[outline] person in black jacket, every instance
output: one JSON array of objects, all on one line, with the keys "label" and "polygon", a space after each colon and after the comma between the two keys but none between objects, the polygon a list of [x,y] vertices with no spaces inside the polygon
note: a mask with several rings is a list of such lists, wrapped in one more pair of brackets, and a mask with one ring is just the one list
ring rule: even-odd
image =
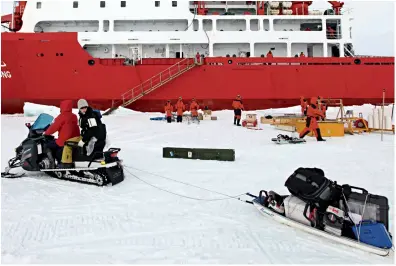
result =
[{"label": "person in black jacket", "polygon": [[107,133],[105,124],[103,124],[101,120],[101,115],[99,111],[94,110],[90,107],[85,99],[81,99],[78,101],[79,117],[79,125],[81,128],[81,139],[78,143],[78,146],[83,147],[85,151],[88,144],[92,137],[94,137],[98,140],[95,143],[94,149],[92,153],[97,152],[102,152],[106,144],[106,137]]}]

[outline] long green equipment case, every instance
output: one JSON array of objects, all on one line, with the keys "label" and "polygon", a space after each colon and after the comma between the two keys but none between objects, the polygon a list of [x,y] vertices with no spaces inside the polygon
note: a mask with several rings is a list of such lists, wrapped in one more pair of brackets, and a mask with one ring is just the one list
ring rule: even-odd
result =
[{"label": "long green equipment case", "polygon": [[230,161],[235,161],[235,151],[232,149],[218,149],[196,148],[187,148],[167,147],[163,147],[163,158],[174,158],[202,160],[207,160]]}]

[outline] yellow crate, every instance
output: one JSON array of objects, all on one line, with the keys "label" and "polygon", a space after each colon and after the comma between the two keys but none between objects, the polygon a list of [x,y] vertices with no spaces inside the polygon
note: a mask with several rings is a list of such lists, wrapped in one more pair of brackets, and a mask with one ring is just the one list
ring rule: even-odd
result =
[{"label": "yellow crate", "polygon": [[[345,135],[344,132],[344,123],[340,122],[330,121],[320,121],[319,120],[318,125],[320,129],[322,137],[342,137]],[[296,121],[296,131],[299,133],[304,129],[306,125],[305,120],[304,122],[300,121]],[[314,136],[313,132],[312,131],[307,135],[313,137]]]}]

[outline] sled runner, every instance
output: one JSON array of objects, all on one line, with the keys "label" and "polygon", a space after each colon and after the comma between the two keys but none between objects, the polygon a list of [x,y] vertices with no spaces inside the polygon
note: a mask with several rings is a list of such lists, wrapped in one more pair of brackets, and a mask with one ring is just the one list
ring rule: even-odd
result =
[{"label": "sled runner", "polygon": [[278,138],[272,138],[271,140],[277,144],[295,144],[304,143],[307,142],[303,139],[296,138],[294,137],[290,137],[286,135],[279,134],[277,137]]},{"label": "sled runner", "polygon": [[[124,176],[122,164],[118,157],[118,152],[122,149],[116,148],[110,148],[106,151],[102,152],[95,152],[89,156],[85,155],[85,150],[79,147],[75,147],[73,151],[74,168],[64,168],[66,169],[57,168],[57,161],[53,159],[55,157],[50,150],[46,146],[48,142],[55,138],[52,136],[42,135],[45,130],[49,127],[53,119],[51,115],[42,113],[36,120],[33,125],[25,124],[29,131],[27,138],[15,149],[16,153],[15,157],[9,160],[8,166],[1,174],[2,178],[15,178],[22,177],[25,173],[18,173],[16,174],[8,172],[12,169],[20,167],[26,171],[43,172],[52,177],[72,181],[89,184],[95,184],[99,186],[103,186],[110,183],[114,185],[124,181]],[[71,145],[71,143],[64,143],[67,144]]]},{"label": "sled runner", "polygon": [[325,177],[323,170],[316,168],[298,168],[287,180],[285,184],[291,194],[282,196],[272,191],[261,190],[258,196],[247,193],[253,199],[252,203],[261,214],[278,222],[345,245],[382,256],[388,256],[393,246],[392,238],[388,230],[388,201],[386,197],[370,194],[364,189],[347,185],[341,186]]}]

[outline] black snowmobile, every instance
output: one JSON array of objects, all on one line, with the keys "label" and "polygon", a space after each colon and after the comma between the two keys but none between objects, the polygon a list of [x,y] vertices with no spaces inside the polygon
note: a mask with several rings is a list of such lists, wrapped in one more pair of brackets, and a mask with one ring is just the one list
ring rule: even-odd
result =
[{"label": "black snowmobile", "polygon": [[13,174],[8,172],[12,169],[19,167],[27,171],[39,171],[44,172],[50,176],[55,178],[89,184],[95,184],[99,186],[104,186],[109,184],[116,185],[124,180],[124,175],[122,162],[118,157],[118,152],[122,149],[116,148],[110,148],[106,151],[102,152],[94,152],[89,156],[85,155],[84,149],[76,145],[73,151],[73,156],[75,168],[60,169],[56,168],[58,163],[53,153],[45,145],[55,137],[51,136],[41,135],[49,127],[54,118],[50,115],[42,113],[31,126],[29,122],[25,124],[29,131],[27,138],[15,149],[16,153],[15,157],[9,160],[7,168],[1,174],[2,178],[17,178],[22,176],[26,173]]}]

